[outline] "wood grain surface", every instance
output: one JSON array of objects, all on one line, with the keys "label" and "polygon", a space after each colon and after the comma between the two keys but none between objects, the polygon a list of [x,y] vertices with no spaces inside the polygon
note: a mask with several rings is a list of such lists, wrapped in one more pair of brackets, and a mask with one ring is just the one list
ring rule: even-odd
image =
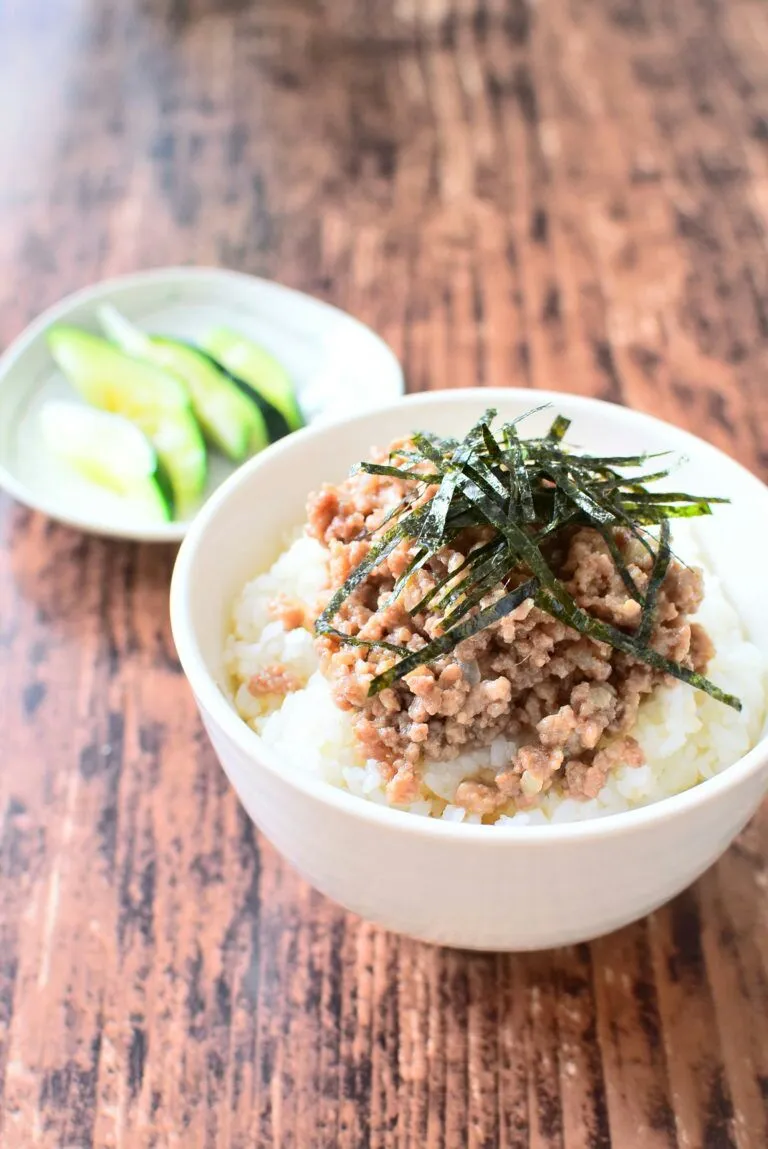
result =
[{"label": "wood grain surface", "polygon": [[[758,0],[192,0],[0,0],[0,344],[6,344],[45,304],[104,275],[172,263],[225,265],[276,278],[345,307],[380,331],[402,359],[411,389],[506,384],[552,387],[629,403],[696,431],[768,478],[768,5]],[[0,502],[0,1143],[4,1149],[432,1148],[455,1149],[765,1149],[768,1138],[768,810],[696,886],[649,919],[592,945],[527,956],[475,956],[412,944],[352,918],[310,890],[256,833],[240,809],[201,730],[171,643],[166,603],[174,551],[83,538],[2,498]]]}]

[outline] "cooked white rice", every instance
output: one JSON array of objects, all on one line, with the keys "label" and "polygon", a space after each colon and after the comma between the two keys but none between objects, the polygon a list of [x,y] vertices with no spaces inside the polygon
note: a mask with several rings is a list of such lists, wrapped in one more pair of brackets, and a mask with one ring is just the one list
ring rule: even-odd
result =
[{"label": "cooked white rice", "polygon": [[[237,710],[281,760],[298,770],[307,771],[368,801],[389,805],[375,760],[364,761],[357,749],[348,716],[333,704],[329,686],[319,670],[311,633],[301,628],[288,631],[270,617],[269,604],[279,593],[313,606],[326,581],[326,551],[318,542],[302,535],[293,541],[268,572],[247,583],[236,603],[224,657]],[[620,812],[684,791],[739,759],[759,738],[766,714],[766,661],[760,651],[746,639],[738,617],[727,600],[717,576],[707,569],[691,527],[685,523],[675,534],[676,553],[705,570],[705,597],[697,618],[706,627],[717,651],[707,675],[743,700],[741,714],[684,684],[661,687],[642,705],[634,734],[645,752],[646,764],[640,767],[621,766],[611,773],[597,798],[587,801],[565,798],[551,791],[536,809],[498,817],[496,824],[541,824],[570,821]],[[515,744],[499,738],[488,747],[462,755],[450,761],[426,763],[422,798],[401,808],[417,814],[461,822],[481,821],[452,803],[459,782],[483,768],[504,768],[515,749]],[[254,698],[246,685],[255,672],[280,663],[306,686],[283,697]]]}]

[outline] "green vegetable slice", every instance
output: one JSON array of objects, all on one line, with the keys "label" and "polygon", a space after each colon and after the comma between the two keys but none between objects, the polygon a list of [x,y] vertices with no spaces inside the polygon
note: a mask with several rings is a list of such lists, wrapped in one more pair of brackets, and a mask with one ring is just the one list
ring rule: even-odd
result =
[{"label": "green vegetable slice", "polygon": [[267,350],[228,327],[219,326],[208,332],[201,341],[202,348],[245,386],[259,395],[281,413],[287,424],[287,431],[297,430],[305,424],[292,380],[283,365]]},{"label": "green vegetable slice", "polygon": [[265,421],[258,404],[244,394],[232,381],[206,354],[181,341],[161,336],[151,336],[139,329],[109,304],[99,309],[99,320],[105,332],[124,352],[140,361],[160,367],[180,381],[203,431],[210,442],[231,460],[239,462],[268,445],[270,439]]},{"label": "green vegetable slice", "polygon": [[176,514],[183,514],[192,509],[203,492],[207,473],[207,461],[205,445],[183,385],[174,375],[154,364],[133,359],[102,338],[80,329],[58,324],[47,332],[47,341],[55,361],[82,398],[99,409],[124,416],[139,428],[151,441],[172,485]]},{"label": "green vegetable slice", "polygon": [[134,424],[121,416],[90,408],[79,403],[62,400],[51,400],[41,409],[39,417],[43,437],[49,450],[86,479],[129,500],[132,506],[150,520],[167,521],[173,517],[173,499],[169,481],[156,452],[151,443]]}]

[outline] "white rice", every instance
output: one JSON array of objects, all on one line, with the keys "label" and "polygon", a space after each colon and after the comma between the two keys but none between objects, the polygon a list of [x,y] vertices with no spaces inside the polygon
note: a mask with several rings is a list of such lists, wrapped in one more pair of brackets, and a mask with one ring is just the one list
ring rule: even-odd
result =
[{"label": "white rice", "polygon": [[[298,770],[307,771],[366,800],[389,805],[375,760],[364,761],[356,746],[348,716],[333,704],[328,683],[320,672],[311,634],[302,628],[286,632],[281,622],[270,619],[269,604],[279,593],[313,606],[326,581],[326,551],[318,542],[302,535],[293,541],[268,572],[247,583],[236,603],[224,661],[233,685],[233,701],[237,710],[281,760]],[[496,824],[534,825],[577,820],[629,810],[686,790],[739,759],[760,737],[766,710],[766,658],[745,636],[739,619],[726,598],[717,576],[707,569],[690,524],[675,532],[676,553],[705,570],[705,597],[697,618],[706,628],[717,650],[707,675],[741,698],[744,707],[740,713],[681,683],[659,688],[641,707],[634,733],[644,751],[647,763],[640,767],[622,766],[612,771],[597,798],[583,802],[550,792],[536,809],[498,817]],[[499,738],[489,746],[445,762],[428,762],[423,773],[423,798],[402,807],[412,813],[458,822],[480,822],[452,802],[459,782],[483,768],[502,769],[515,751],[515,743]],[[284,665],[305,687],[283,697],[254,698],[246,685],[255,672],[277,663]]]}]

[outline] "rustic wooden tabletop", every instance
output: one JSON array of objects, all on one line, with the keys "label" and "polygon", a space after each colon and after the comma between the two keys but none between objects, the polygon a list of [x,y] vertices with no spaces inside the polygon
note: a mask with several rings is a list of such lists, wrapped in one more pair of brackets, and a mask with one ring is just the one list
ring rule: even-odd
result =
[{"label": "rustic wooden tabletop", "polygon": [[[768,476],[768,6],[757,0],[430,0],[0,0],[0,344],[61,294],[112,273],[174,263],[225,265],[272,277],[342,305],[380,331],[402,359],[411,389],[518,384],[592,394],[654,412],[702,435]],[[695,887],[644,922],[592,944],[536,955],[472,955],[429,948],[371,928],[313,893],[251,828],[204,738],[171,643],[166,604],[173,549],[117,544],[79,536],[4,499],[0,503],[0,1143],[4,1149],[334,1147],[710,1149],[763,1149],[768,1139],[768,809]]]}]

